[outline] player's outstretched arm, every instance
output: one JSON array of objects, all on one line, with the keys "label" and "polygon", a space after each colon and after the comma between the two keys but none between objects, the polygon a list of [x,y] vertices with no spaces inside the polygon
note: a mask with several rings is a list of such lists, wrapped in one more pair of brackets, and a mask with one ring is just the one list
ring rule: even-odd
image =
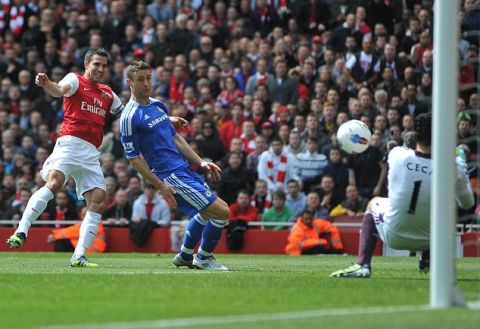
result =
[{"label": "player's outstretched arm", "polygon": [[132,166],[147,180],[155,187],[164,198],[171,208],[176,208],[176,201],[174,197],[175,190],[170,186],[164,183],[156,176],[152,173],[148,165],[144,159],[139,157],[129,159]]},{"label": "player's outstretched arm", "polygon": [[190,146],[183,137],[177,134],[174,138],[177,148],[182,155],[190,162],[198,165],[204,170],[208,173],[211,174],[214,181],[218,181],[220,178],[221,169],[216,165],[214,163],[203,160]]},{"label": "player's outstretched arm", "polygon": [[71,88],[70,84],[63,84],[61,85],[52,81],[48,78],[47,74],[43,73],[38,73],[35,79],[35,83],[39,86],[43,88],[48,94],[54,97],[61,97],[68,93],[69,92]]}]

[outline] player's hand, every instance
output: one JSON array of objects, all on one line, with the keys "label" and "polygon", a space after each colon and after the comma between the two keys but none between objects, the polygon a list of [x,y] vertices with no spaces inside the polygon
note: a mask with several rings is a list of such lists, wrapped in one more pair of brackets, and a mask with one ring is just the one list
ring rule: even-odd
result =
[{"label": "player's hand", "polygon": [[39,86],[43,88],[44,87],[48,84],[50,80],[49,79],[47,75],[48,74],[43,73],[39,73],[36,75],[35,82],[38,86]]},{"label": "player's hand", "polygon": [[174,116],[173,117],[169,117],[170,121],[175,128],[187,128],[189,124],[188,121],[183,118]]},{"label": "player's hand", "polygon": [[218,166],[211,162],[203,161],[200,163],[200,167],[205,171],[212,176],[213,181],[215,182],[220,180],[221,169]]},{"label": "player's hand", "polygon": [[174,195],[176,192],[174,188],[171,186],[163,183],[159,186],[158,187],[158,192],[162,195],[165,200],[173,210],[177,205]]}]

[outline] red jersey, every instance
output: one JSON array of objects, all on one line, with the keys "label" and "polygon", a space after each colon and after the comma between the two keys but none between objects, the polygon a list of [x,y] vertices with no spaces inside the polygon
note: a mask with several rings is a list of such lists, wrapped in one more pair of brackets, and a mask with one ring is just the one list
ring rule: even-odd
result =
[{"label": "red jersey", "polygon": [[84,77],[73,73],[69,73],[62,79],[61,84],[69,83],[71,87],[70,91],[63,97],[64,105],[64,119],[61,129],[61,136],[69,135],[77,137],[90,143],[98,148],[101,144],[103,139],[105,118],[108,113],[118,114],[123,107],[117,95],[113,92],[109,86],[99,83],[92,83]]}]

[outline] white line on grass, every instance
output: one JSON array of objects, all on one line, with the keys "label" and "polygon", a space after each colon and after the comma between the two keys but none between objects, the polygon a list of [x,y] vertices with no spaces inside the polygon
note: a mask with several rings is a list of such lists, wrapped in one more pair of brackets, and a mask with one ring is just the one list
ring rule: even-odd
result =
[{"label": "white line on grass", "polygon": [[364,314],[393,313],[431,310],[428,305],[413,305],[411,306],[375,307],[359,308],[345,308],[317,310],[293,312],[285,312],[265,314],[252,314],[225,316],[209,317],[181,318],[149,321],[127,322],[118,322],[98,324],[59,325],[42,327],[44,329],[145,329],[173,328],[184,327],[189,327],[207,325],[220,325],[238,323],[246,323],[264,321],[275,321],[290,320],[321,317],[328,316],[338,316]]}]

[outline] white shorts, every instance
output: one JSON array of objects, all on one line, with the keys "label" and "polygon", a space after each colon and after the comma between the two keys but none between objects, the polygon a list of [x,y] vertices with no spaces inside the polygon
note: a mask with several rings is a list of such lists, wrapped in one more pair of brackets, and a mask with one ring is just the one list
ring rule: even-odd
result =
[{"label": "white shorts", "polygon": [[390,203],[388,198],[377,197],[372,201],[370,211],[372,215],[379,235],[383,242],[391,248],[399,250],[409,250],[414,251],[425,250],[429,248],[429,238],[415,238],[406,236],[405,232],[402,232],[394,228],[390,218],[387,217],[387,213],[389,209]]},{"label": "white shorts", "polygon": [[58,138],[52,154],[47,158],[41,171],[42,180],[47,181],[49,171],[54,170],[62,172],[65,176],[65,185],[71,175],[76,183],[76,192],[79,199],[84,199],[83,194],[95,188],[99,188],[106,191],[104,176],[99,163],[100,153],[94,145],[74,136],[63,136]]}]

